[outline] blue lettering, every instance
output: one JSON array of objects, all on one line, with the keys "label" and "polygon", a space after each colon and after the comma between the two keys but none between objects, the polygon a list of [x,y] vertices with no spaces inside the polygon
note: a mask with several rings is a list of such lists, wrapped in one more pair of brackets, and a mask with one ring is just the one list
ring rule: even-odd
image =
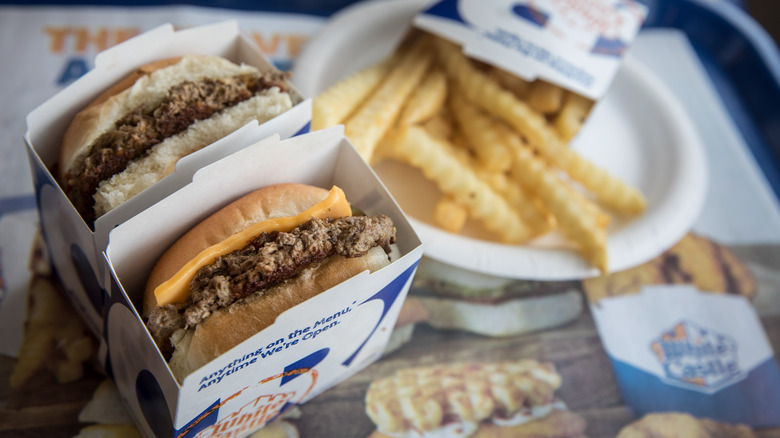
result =
[{"label": "blue lettering", "polygon": [[90,68],[89,67],[86,60],[82,58],[72,58],[66,63],[65,67],[57,79],[57,84],[63,86],[67,85],[79,78],[88,72]]}]

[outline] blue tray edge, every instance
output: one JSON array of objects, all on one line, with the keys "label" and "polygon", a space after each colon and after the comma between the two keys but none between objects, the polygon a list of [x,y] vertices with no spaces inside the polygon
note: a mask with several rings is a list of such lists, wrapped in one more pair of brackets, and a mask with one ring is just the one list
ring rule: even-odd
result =
[{"label": "blue tray edge", "polygon": [[658,0],[646,3],[650,9],[644,28],[672,28],[682,31],[689,39],[704,68],[723,101],[724,105],[732,118],[778,199],[780,199],[780,51],[772,38],[748,13],[733,3],[725,1],[707,2],[700,0]]}]

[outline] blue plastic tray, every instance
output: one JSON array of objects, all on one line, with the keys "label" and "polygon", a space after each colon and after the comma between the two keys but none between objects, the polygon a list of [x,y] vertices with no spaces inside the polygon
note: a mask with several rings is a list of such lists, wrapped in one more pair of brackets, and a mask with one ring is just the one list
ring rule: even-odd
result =
[{"label": "blue plastic tray", "polygon": [[678,29],[687,35],[724,104],[761,167],[776,196],[780,197],[780,53],[774,41],[760,25],[735,3],[686,0],[649,0],[644,2],[651,8],[644,27],[658,27]]}]

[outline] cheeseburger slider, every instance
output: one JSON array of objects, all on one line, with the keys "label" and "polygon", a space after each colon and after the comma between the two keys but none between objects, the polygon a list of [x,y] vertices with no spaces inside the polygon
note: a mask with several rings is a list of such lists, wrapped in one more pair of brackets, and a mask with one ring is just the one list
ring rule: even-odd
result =
[{"label": "cheeseburger slider", "polygon": [[395,242],[395,228],[390,218],[384,215],[370,216],[354,216],[342,190],[335,186],[330,190],[299,184],[279,184],[256,190],[227,205],[188,231],[165,252],[152,269],[144,292],[143,313],[148,328],[179,381],[191,372],[272,324],[280,313],[366,270],[374,271],[388,264],[390,245]]},{"label": "cheeseburger slider", "polygon": [[365,397],[367,414],[377,427],[370,438],[405,437],[522,437],[571,438],[584,436],[585,421],[577,415],[567,410],[565,404],[554,396],[554,391],[561,385],[561,378],[552,364],[526,360],[492,363],[459,363],[418,367],[399,370],[396,374],[372,382]]},{"label": "cheeseburger slider", "polygon": [[171,173],[177,160],[218,140],[252,120],[262,123],[290,109],[296,103],[284,72],[272,71],[262,72],[252,66],[235,64],[223,58],[214,56],[185,56],[180,58],[166,59],[141,67],[108,90],[75,116],[64,135],[60,151],[59,178],[68,197],[88,224]]}]

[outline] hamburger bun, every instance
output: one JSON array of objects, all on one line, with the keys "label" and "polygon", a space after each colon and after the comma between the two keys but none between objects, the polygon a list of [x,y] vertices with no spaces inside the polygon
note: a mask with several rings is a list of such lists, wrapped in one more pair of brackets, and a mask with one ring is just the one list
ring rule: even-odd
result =
[{"label": "hamburger bun", "polygon": [[280,72],[261,72],[253,66],[235,64],[221,57],[192,55],[162,60],[140,67],[101,95],[76,115],[64,134],[60,150],[58,175],[68,196],[85,219],[90,224],[96,219],[152,185],[173,171],[177,160],[218,140],[253,120],[262,123],[290,109],[299,100],[289,91],[286,75]]},{"label": "hamburger bun", "polygon": [[[293,277],[272,285],[211,312],[193,327],[188,325],[176,328],[169,337],[173,351],[169,363],[176,377],[180,379],[273,323],[279,314],[366,270],[373,272],[390,263],[382,244],[376,244],[362,256],[350,257],[334,254],[308,265]],[[144,293],[143,314],[148,326],[160,307],[155,290],[203,251],[256,224],[271,219],[295,217],[329,197],[329,190],[301,184],[280,184],[262,188],[248,194],[227,205],[188,231],[162,255],[150,273]]]},{"label": "hamburger bun", "polygon": [[427,312],[425,323],[435,328],[460,330],[492,337],[512,336],[560,326],[575,320],[581,315],[584,307],[579,281],[531,281],[502,278],[457,268],[430,258],[422,257],[409,297],[418,299]]}]

